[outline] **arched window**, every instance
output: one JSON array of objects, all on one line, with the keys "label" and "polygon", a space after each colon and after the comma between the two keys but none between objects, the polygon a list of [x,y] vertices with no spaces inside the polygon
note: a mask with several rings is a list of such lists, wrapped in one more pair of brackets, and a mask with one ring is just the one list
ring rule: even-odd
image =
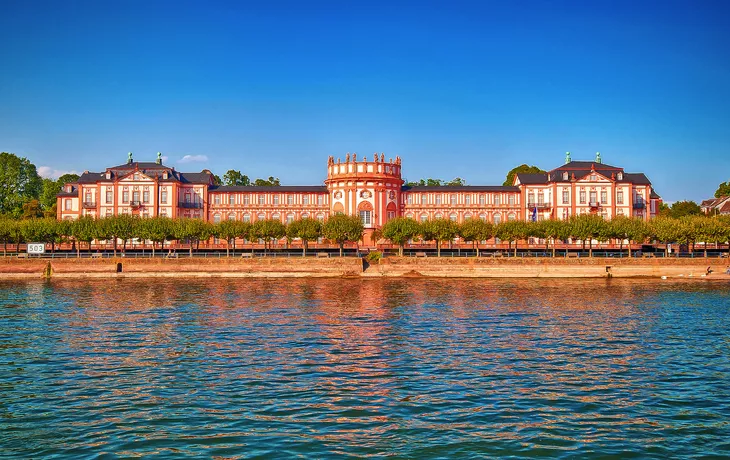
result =
[{"label": "arched window", "polygon": [[514,221],[516,217],[514,213],[509,213],[508,216],[508,221]]},{"label": "arched window", "polygon": [[228,220],[232,220],[230,221],[236,220],[236,217],[234,213],[230,213],[228,216]]},{"label": "arched window", "polygon": [[261,220],[265,220],[266,217],[264,213],[259,213],[257,216],[257,220],[259,221]]},{"label": "arched window", "polygon": [[309,214],[307,213],[302,213],[301,215],[301,219],[305,219],[309,218]]},{"label": "arched window", "polygon": [[274,213],[272,216],[272,220],[280,220],[281,217],[279,213]]},{"label": "arched window", "polygon": [[216,224],[220,223],[221,219],[221,218],[220,214],[216,214],[218,213],[214,214],[213,222]]},{"label": "arched window", "polygon": [[294,214],[292,213],[288,213],[286,217],[286,222],[287,224],[291,224],[294,220]]},{"label": "arched window", "polygon": [[480,212],[479,217],[482,221],[486,221],[487,220],[487,216],[486,213],[481,213]]},{"label": "arched window", "polygon": [[405,217],[411,219],[413,219],[413,213],[409,213],[411,212],[407,213]]},{"label": "arched window", "polygon": [[500,213],[495,213],[493,216],[494,225],[495,224],[499,224],[501,221],[501,217]]},{"label": "arched window", "polygon": [[456,222],[458,219],[458,217],[456,213],[451,213],[449,216],[449,218],[451,221]]},{"label": "arched window", "polygon": [[426,213],[422,213],[420,216],[420,221],[422,222],[426,222],[428,219],[428,214]]},{"label": "arched window", "polygon": [[243,216],[243,221],[246,222],[250,222],[251,220],[251,215],[249,213],[245,213]]},{"label": "arched window", "polygon": [[473,217],[471,213],[468,212],[464,214],[464,220],[468,220],[473,218],[471,217]]},{"label": "arched window", "polygon": [[439,212],[438,211],[435,215],[435,219],[441,219],[443,218],[443,214]]}]

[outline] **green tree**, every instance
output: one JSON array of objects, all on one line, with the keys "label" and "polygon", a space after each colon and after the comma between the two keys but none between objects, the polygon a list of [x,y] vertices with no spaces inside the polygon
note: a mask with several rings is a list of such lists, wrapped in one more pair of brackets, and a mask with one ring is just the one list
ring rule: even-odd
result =
[{"label": "green tree", "polygon": [[718,188],[715,192],[714,196],[717,198],[728,196],[730,196],[730,182],[724,182],[720,184],[719,184]]},{"label": "green tree", "polygon": [[91,252],[91,243],[98,232],[97,227],[97,221],[93,218],[89,216],[81,216],[78,220],[73,221],[73,225],[71,229],[71,233],[74,239],[77,243],[77,257],[80,257],[80,242],[84,242],[87,243],[88,252]]},{"label": "green tree", "polygon": [[9,218],[8,216],[4,216],[0,215],[0,240],[3,244],[3,256],[5,257],[7,253],[7,244],[12,241],[16,232],[15,228],[18,224],[17,220]]},{"label": "green tree", "polygon": [[[137,236],[144,240],[148,240],[152,242],[152,256],[155,257],[155,244],[160,242],[161,250],[164,250],[164,242],[168,239],[174,237],[175,233],[175,226],[172,220],[166,217],[156,216],[158,217],[144,218],[139,221],[137,231]],[[204,234],[199,236],[205,238]]]},{"label": "green tree", "polygon": [[382,237],[399,246],[399,256],[403,257],[403,252],[405,244],[420,234],[420,224],[416,221],[412,219],[403,217],[397,217],[388,220],[382,228]]},{"label": "green tree", "polygon": [[22,218],[27,219],[38,218],[43,217],[44,214],[40,203],[38,199],[31,199],[22,204]]},{"label": "green tree", "polygon": [[250,178],[246,175],[244,175],[239,171],[231,169],[224,174],[223,179],[223,184],[227,186],[247,186],[251,185]]},{"label": "green tree", "polygon": [[545,173],[545,171],[536,166],[528,166],[527,164],[523,164],[516,167],[509,171],[504,182],[503,181],[503,186],[513,186],[514,182],[515,175],[519,173]]},{"label": "green tree", "polygon": [[424,222],[420,225],[421,229],[421,235],[428,241],[432,240],[436,242],[437,250],[437,257],[440,257],[441,249],[441,242],[450,241],[454,239],[458,232],[458,224],[455,222],[448,219],[435,219]]},{"label": "green tree", "polygon": [[322,234],[322,224],[318,220],[306,218],[294,221],[288,225],[286,230],[288,238],[299,238],[302,240],[303,256],[306,256],[309,241],[318,239]]},{"label": "green tree", "polygon": [[56,206],[57,200],[56,196],[62,189],[64,185],[69,184],[77,183],[79,177],[77,174],[69,173],[61,176],[56,180],[46,178],[42,179],[42,189],[40,199],[41,204],[48,217],[55,217],[56,213]]},{"label": "green tree", "polygon": [[610,228],[605,220],[598,215],[592,214],[584,214],[582,215],[574,216],[570,219],[571,223],[571,232],[573,237],[582,241],[584,250],[586,240],[589,244],[589,257],[592,257],[592,241],[595,239],[599,241],[606,241],[610,232]]},{"label": "green tree", "polygon": [[457,177],[449,181],[444,183],[445,186],[463,186],[467,185],[465,180],[463,178]]},{"label": "green tree", "polygon": [[514,253],[516,257],[517,251],[517,245],[516,243],[522,233],[521,227],[523,223],[520,221],[513,220],[515,221],[507,221],[499,223],[495,228],[495,236],[501,240],[508,241],[508,252],[512,250],[512,243],[515,242]]},{"label": "green tree", "polygon": [[672,218],[678,219],[686,216],[699,215],[701,214],[701,209],[699,205],[693,201],[679,201],[672,204],[670,214]]},{"label": "green tree", "polygon": [[268,179],[264,179],[258,178],[254,181],[253,185],[258,186],[280,186],[280,182],[279,178],[275,178],[271,176],[270,175]]},{"label": "green tree", "polygon": [[[656,239],[664,244],[677,243],[682,238],[680,233],[684,230],[677,219],[662,217],[658,217],[649,222],[650,234]],[[668,255],[668,248],[665,248],[665,255]]]},{"label": "green tree", "polygon": [[552,244],[552,257],[555,257],[556,253],[555,240],[559,239],[563,241],[569,237],[568,224],[566,221],[551,219],[540,221],[535,223],[542,237],[546,239],[546,246],[550,240]]},{"label": "green tree", "polygon": [[235,252],[235,239],[244,233],[242,226],[246,228],[245,232],[250,232],[250,226],[243,223],[244,222],[233,220],[225,220],[215,225],[214,232],[215,236],[226,241],[226,256],[230,258],[230,249],[232,241],[233,243],[233,248]]},{"label": "green tree", "polygon": [[189,245],[189,256],[193,257],[193,247],[202,240],[206,240],[210,238],[212,234],[212,224],[211,224],[200,219],[180,218],[174,220],[172,225],[173,229],[172,233],[174,238],[180,241],[187,241]]},{"label": "green tree", "polygon": [[326,239],[336,242],[339,246],[340,251],[339,253],[342,258],[344,249],[344,244],[348,242],[356,242],[362,239],[364,231],[364,227],[361,219],[357,216],[349,216],[342,214],[336,214],[328,219],[323,225],[322,234]]},{"label": "green tree", "polygon": [[477,258],[480,255],[478,243],[480,241],[484,241],[488,240],[494,236],[494,228],[491,223],[478,219],[473,218],[465,221],[459,226],[458,234],[465,242],[472,242],[476,250]]},{"label": "green tree", "polygon": [[286,227],[280,220],[274,219],[257,220],[252,226],[251,231],[254,237],[264,240],[264,253],[266,254],[268,248],[273,240],[278,240],[286,236]]},{"label": "green tree", "polygon": [[12,214],[19,217],[22,213],[22,205],[30,199],[39,199],[43,185],[40,177],[37,173],[36,166],[27,159],[19,157],[11,153],[3,152],[0,155],[0,214]]}]

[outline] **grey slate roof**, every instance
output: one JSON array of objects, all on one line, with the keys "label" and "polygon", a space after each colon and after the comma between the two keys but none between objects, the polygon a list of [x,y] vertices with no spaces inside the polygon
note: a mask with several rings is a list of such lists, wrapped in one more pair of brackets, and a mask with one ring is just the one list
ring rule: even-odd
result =
[{"label": "grey slate roof", "polygon": [[403,186],[401,190],[411,192],[488,192],[519,192],[519,188],[516,186],[483,186],[477,185],[471,186],[467,185],[465,186]]},{"label": "grey slate roof", "polygon": [[209,191],[212,193],[219,192],[238,192],[261,193],[291,192],[294,193],[328,193],[327,187],[323,185],[321,186],[218,186],[210,187]]}]

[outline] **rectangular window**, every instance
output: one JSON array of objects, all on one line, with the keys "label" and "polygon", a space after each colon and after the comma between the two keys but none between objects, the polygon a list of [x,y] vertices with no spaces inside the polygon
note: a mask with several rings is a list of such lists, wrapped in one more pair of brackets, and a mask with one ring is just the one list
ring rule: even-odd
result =
[{"label": "rectangular window", "polygon": [[220,195],[216,194],[214,197],[214,204],[219,205],[221,204],[221,200]]},{"label": "rectangular window", "polygon": [[144,203],[149,203],[150,201],[150,195],[149,191],[144,191],[143,194],[143,199]]},{"label": "rectangular window", "polygon": [[471,205],[471,195],[466,195],[465,198],[465,204],[467,205]]},{"label": "rectangular window", "polygon": [[250,195],[245,193],[243,201],[244,205],[249,205],[250,203]]},{"label": "rectangular window", "polygon": [[411,194],[410,193],[407,197],[407,203],[408,205],[412,205],[413,203],[413,199]]},{"label": "rectangular window", "polygon": [[453,193],[450,197],[450,202],[452,206],[455,206],[457,203],[457,196],[454,194]]},{"label": "rectangular window", "polygon": [[439,194],[438,193],[435,197],[435,204],[437,205],[441,205],[441,195]]},{"label": "rectangular window", "polygon": [[292,195],[288,195],[287,198],[287,204],[289,205],[293,205],[294,203],[294,197]]},{"label": "rectangular window", "polygon": [[391,219],[395,218],[395,211],[387,211],[387,219]]},{"label": "rectangular window", "polygon": [[133,191],[132,197],[132,201],[137,204],[139,204],[140,200],[140,196],[139,191]]},{"label": "rectangular window", "polygon": [[618,190],[617,193],[616,200],[617,204],[621,205],[624,204],[624,197],[623,190]]},{"label": "rectangular window", "polygon": [[427,203],[427,196],[424,194],[422,194],[421,197],[421,203],[422,205],[426,205]]},{"label": "rectangular window", "polygon": [[597,204],[597,195],[596,191],[590,191],[590,195],[589,198],[590,204]]},{"label": "rectangular window", "polygon": [[323,204],[323,196],[321,195],[319,195],[317,199],[317,204],[320,206],[324,205]]},{"label": "rectangular window", "polygon": [[479,195],[479,205],[485,205],[486,199],[485,200],[485,195]]},{"label": "rectangular window", "polygon": [[260,194],[258,197],[258,201],[259,205],[264,205],[265,203],[265,196]]},{"label": "rectangular window", "polygon": [[515,204],[515,196],[513,195],[509,195],[508,201],[510,206]]},{"label": "rectangular window", "polygon": [[106,203],[111,204],[113,200],[113,193],[111,190],[107,190],[106,193]]},{"label": "rectangular window", "polygon": [[304,195],[302,198],[302,201],[303,205],[309,205],[309,197],[308,195]]},{"label": "rectangular window", "polygon": [[495,195],[494,198],[494,202],[495,206],[499,206],[500,204],[500,195]]},{"label": "rectangular window", "polygon": [[163,204],[167,204],[167,195],[168,193],[166,189],[163,189],[160,194],[160,203]]},{"label": "rectangular window", "polygon": [[538,191],[537,200],[538,204],[542,205],[543,203],[544,205],[544,195],[542,191],[540,191],[539,193]]},{"label": "rectangular window", "polygon": [[585,204],[586,202],[586,192],[583,190],[581,190],[579,194],[579,200],[580,204]]},{"label": "rectangular window", "polygon": [[275,205],[279,205],[279,201],[280,199],[279,195],[274,195],[273,198],[273,204]]},{"label": "rectangular window", "polygon": [[129,201],[129,192],[125,190],[124,192],[123,190],[123,194],[122,201],[124,203],[128,203]]},{"label": "rectangular window", "polygon": [[233,206],[234,204],[235,206],[235,195],[233,194],[229,194],[229,205]]},{"label": "rectangular window", "polygon": [[362,221],[363,225],[367,226],[371,225],[371,211],[360,211],[360,217]]},{"label": "rectangular window", "polygon": [[568,190],[563,190],[562,193],[562,200],[563,204],[569,204],[570,201],[569,192]]},{"label": "rectangular window", "polygon": [[92,203],[92,194],[89,192],[88,191],[85,195],[85,197],[84,201],[87,203]]},{"label": "rectangular window", "polygon": [[602,190],[600,194],[602,204],[606,204],[607,202],[607,192],[604,190]]},{"label": "rectangular window", "polygon": [[535,202],[534,198],[534,194],[531,192],[527,195],[528,207],[531,207]]},{"label": "rectangular window", "polygon": [[65,202],[65,210],[69,211],[72,210],[72,200],[70,199],[66,199]]}]

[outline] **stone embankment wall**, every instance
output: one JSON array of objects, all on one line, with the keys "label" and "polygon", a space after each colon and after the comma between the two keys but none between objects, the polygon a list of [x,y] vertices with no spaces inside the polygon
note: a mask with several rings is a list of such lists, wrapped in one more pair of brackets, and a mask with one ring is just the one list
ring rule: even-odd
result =
[{"label": "stone embankment wall", "polygon": [[[243,259],[239,258],[203,259],[196,258],[156,259],[111,258],[107,259],[28,259],[0,258],[0,279],[19,278],[38,278],[50,275],[51,278],[88,277],[267,277],[442,277],[513,278],[538,277],[568,278],[643,277],[730,278],[725,272],[730,263],[727,259],[708,258],[682,259],[616,259],[610,258],[548,259],[446,258],[406,258],[390,257],[368,264],[357,258],[265,258]],[[708,267],[714,271],[706,277]]]}]

